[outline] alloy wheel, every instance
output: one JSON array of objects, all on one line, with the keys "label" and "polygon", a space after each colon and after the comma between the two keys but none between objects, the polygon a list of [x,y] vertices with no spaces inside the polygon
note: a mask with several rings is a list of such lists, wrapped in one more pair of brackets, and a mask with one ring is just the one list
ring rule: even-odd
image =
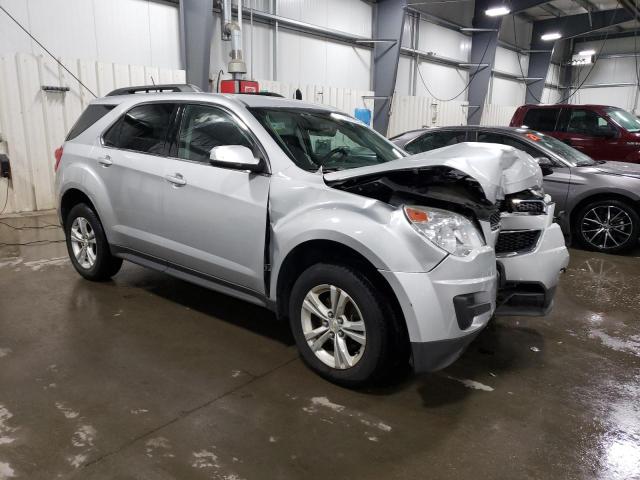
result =
[{"label": "alloy wheel", "polygon": [[95,264],[97,257],[97,245],[94,231],[87,219],[83,217],[76,217],[73,222],[70,231],[70,238],[73,253],[78,264],[85,269],[91,269]]},{"label": "alloy wheel", "polygon": [[584,239],[593,247],[604,250],[618,247],[628,241],[632,234],[633,230],[633,223],[631,218],[626,211],[616,206],[610,205],[599,205],[587,211],[582,219],[580,228]]},{"label": "alloy wheel", "polygon": [[302,330],[308,346],[319,360],[329,367],[342,370],[355,366],[361,359],[366,347],[366,330],[364,320],[359,308],[347,292],[334,285],[322,284],[311,289],[306,295],[303,302],[301,313]]}]

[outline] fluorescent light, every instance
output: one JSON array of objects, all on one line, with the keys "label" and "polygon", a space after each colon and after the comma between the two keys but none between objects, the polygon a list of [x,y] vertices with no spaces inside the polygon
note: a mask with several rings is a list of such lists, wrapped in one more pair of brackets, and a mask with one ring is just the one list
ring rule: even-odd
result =
[{"label": "fluorescent light", "polygon": [[541,36],[541,40],[546,41],[551,41],[560,39],[563,36],[558,32],[552,32],[550,33],[546,33]]},{"label": "fluorescent light", "polygon": [[582,56],[591,56],[596,54],[596,52],[594,49],[590,49],[588,50],[584,50],[579,52],[579,55]]},{"label": "fluorescent light", "polygon": [[485,13],[488,16],[502,16],[506,15],[510,13],[510,9],[508,7],[504,6],[499,6],[497,7],[493,7],[486,10]]}]

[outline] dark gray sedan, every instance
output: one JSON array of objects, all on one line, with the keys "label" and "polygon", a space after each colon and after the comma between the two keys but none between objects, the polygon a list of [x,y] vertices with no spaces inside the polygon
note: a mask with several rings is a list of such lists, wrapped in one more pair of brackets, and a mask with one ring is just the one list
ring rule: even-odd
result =
[{"label": "dark gray sedan", "polygon": [[509,145],[524,151],[537,159],[545,174],[544,189],[555,201],[558,220],[565,232],[586,248],[609,253],[617,253],[632,248],[637,244],[640,233],[640,165],[613,161],[596,161],[577,150],[550,136],[524,128],[461,126],[417,130],[404,133],[391,139],[397,145],[412,154],[431,150],[462,142],[479,142]]}]

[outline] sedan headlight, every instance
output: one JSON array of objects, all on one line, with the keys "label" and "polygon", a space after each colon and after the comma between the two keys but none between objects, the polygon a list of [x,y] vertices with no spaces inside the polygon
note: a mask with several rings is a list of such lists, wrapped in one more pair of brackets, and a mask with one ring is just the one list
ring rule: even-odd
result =
[{"label": "sedan headlight", "polygon": [[485,244],[480,233],[470,220],[463,216],[449,211],[429,207],[411,206],[404,206],[403,209],[408,220],[416,230],[437,246],[450,253],[457,256],[466,256],[473,250]]}]

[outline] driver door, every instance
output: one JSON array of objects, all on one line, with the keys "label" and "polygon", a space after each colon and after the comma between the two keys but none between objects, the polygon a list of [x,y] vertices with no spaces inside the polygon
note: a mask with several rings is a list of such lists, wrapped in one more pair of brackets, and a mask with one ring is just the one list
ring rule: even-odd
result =
[{"label": "driver door", "polygon": [[240,145],[248,147],[257,155],[261,155],[256,142],[238,118],[228,110],[211,105],[186,104],[182,106],[180,125],[175,134],[165,172],[164,202],[165,220],[165,236],[169,242],[170,256],[168,260],[195,275],[201,275],[219,283],[243,287],[257,293],[264,293],[264,257],[270,175],[261,173],[255,173],[210,165],[209,154],[213,147],[227,145]]}]

